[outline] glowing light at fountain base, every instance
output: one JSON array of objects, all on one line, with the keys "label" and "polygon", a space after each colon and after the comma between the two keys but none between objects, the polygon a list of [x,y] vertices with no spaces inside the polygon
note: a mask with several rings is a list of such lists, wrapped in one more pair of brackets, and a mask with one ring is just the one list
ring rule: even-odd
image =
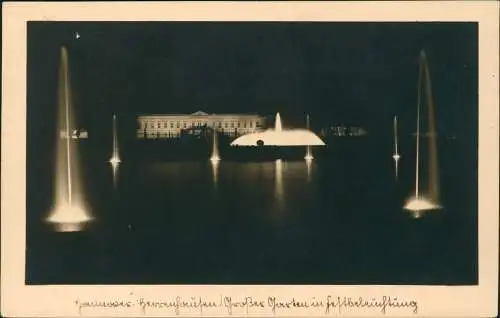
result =
[{"label": "glowing light at fountain base", "polygon": [[315,158],[311,155],[307,155],[303,158],[307,161],[311,161]]},{"label": "glowing light at fountain base", "polygon": [[78,205],[72,204],[74,205],[63,204],[55,209],[53,213],[46,219],[46,221],[55,225],[57,231],[62,232],[71,232],[80,231],[84,225],[86,223],[93,220],[83,208]]},{"label": "glowing light at fountain base", "polygon": [[216,156],[212,156],[210,159],[211,162],[214,163],[219,162],[221,160],[219,156],[215,155]]},{"label": "glowing light at fountain base", "polygon": [[119,157],[114,157],[116,156],[112,157],[109,161],[109,163],[110,163],[114,166],[115,166],[121,163],[121,159],[120,161]]},{"label": "glowing light at fountain base", "polygon": [[409,200],[408,201],[404,207],[404,209],[409,210],[414,218],[419,218],[424,215],[423,214],[424,212],[432,210],[436,210],[441,209],[441,206],[425,198],[419,197],[414,197]]},{"label": "glowing light at fountain base", "polygon": [[400,159],[400,155],[396,154],[391,157],[396,161],[398,161]]}]

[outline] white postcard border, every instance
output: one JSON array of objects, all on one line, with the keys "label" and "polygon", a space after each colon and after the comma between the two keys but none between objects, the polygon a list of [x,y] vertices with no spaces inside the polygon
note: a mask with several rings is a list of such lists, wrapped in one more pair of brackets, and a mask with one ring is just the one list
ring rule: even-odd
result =
[{"label": "white postcard border", "polygon": [[[75,316],[79,315],[98,316],[163,316],[177,314],[171,309],[148,309],[145,314],[135,310],[101,310],[85,308],[79,311],[75,300],[106,299],[120,299],[136,302],[141,298],[158,300],[197,297],[219,303],[221,295],[243,300],[248,296],[268,302],[269,295],[282,299],[324,300],[327,296],[378,297],[389,296],[404,300],[416,300],[418,304],[418,316],[493,316],[497,313],[498,267],[498,183],[499,45],[498,3],[487,1],[383,2],[368,2],[142,2],[16,3],[3,3],[2,105],[1,244],[2,249],[1,270],[1,309],[4,316]],[[27,21],[118,21],[399,21],[477,21],[479,26],[479,279],[478,286],[320,286],[211,286],[207,285],[107,286],[25,286],[26,160],[26,53]],[[325,316],[324,310],[308,310],[297,308],[277,311],[274,315],[299,316]],[[340,314],[333,309],[328,315],[365,316],[385,315],[379,310],[366,309],[355,311],[347,308]],[[232,315],[273,315],[272,310],[234,309]],[[386,310],[386,316],[415,316],[413,312],[405,308]],[[204,309],[203,315],[228,316],[226,308]],[[181,309],[181,315],[201,315],[200,309]]]}]

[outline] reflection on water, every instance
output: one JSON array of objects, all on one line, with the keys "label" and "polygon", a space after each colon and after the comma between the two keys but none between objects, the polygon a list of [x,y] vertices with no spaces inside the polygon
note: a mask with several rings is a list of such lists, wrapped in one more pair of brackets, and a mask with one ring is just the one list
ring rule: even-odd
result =
[{"label": "reflection on water", "polygon": [[111,167],[112,168],[113,182],[114,187],[116,188],[118,184],[118,183],[119,165],[120,164],[112,164]]},{"label": "reflection on water", "polygon": [[416,210],[414,211],[410,211],[411,213],[412,218],[417,219],[418,219],[424,216],[424,211],[422,210]]},{"label": "reflection on water", "polygon": [[310,182],[311,180],[312,160],[305,160],[307,169],[307,181]]},{"label": "reflection on water", "polygon": [[217,188],[218,178],[219,162],[221,161],[217,160],[211,160],[212,172],[213,182],[215,190]]},{"label": "reflection on water", "polygon": [[275,195],[278,205],[279,208],[282,209],[284,208],[283,187],[283,163],[281,159],[277,159],[275,162]]},{"label": "reflection on water", "polygon": [[[384,152],[378,157],[353,156],[346,147],[343,154],[339,151],[327,158],[318,156],[310,163],[299,156],[296,162],[286,158],[277,161],[239,162],[224,159],[214,164],[210,160],[175,162],[138,163],[132,162],[120,166],[118,188],[114,189],[108,164],[98,163],[103,167],[86,166],[82,172],[93,175],[89,200],[97,221],[92,223],[76,236],[61,237],[51,233],[39,234],[30,230],[28,260],[31,281],[41,283],[73,283],[87,272],[87,280],[81,277],[81,282],[106,283],[226,284],[251,283],[275,284],[286,283],[304,284],[351,282],[367,283],[379,279],[384,283],[403,281],[410,283],[455,282],[471,282],[475,276],[473,235],[464,235],[475,221],[467,189],[459,187],[445,187],[445,197],[458,201],[447,205],[446,213],[431,214],[414,221],[402,208],[407,193],[414,186],[413,162],[404,161],[399,183],[394,182],[392,165]],[[37,187],[30,190],[30,211],[37,209],[41,203],[36,203]],[[443,180],[456,183],[457,171],[444,169]],[[461,179],[464,185],[472,179]],[[78,256],[73,254],[77,243]],[[42,243],[49,237],[52,243]]]},{"label": "reflection on water", "polygon": [[[160,207],[165,206],[158,200],[169,198],[168,206],[185,205],[189,200],[190,210],[195,210],[194,205],[200,204],[204,210],[219,210],[223,209],[243,211],[253,207],[256,213],[266,214],[265,219],[273,219],[277,212],[290,208],[296,209],[302,208],[300,199],[306,200],[308,195],[314,195],[308,188],[314,185],[311,172],[312,163],[304,164],[304,161],[287,161],[279,159],[271,162],[250,162],[210,161],[206,164],[202,162],[170,162],[147,164],[138,170],[138,175],[142,178],[138,185],[146,193],[156,193],[162,191],[162,196],[155,198],[148,194],[146,195],[150,203]],[[210,195],[215,190],[219,199],[217,203],[212,201],[214,197]],[[290,199],[292,203],[290,207],[286,204]],[[194,200],[198,202],[190,202]]]}]

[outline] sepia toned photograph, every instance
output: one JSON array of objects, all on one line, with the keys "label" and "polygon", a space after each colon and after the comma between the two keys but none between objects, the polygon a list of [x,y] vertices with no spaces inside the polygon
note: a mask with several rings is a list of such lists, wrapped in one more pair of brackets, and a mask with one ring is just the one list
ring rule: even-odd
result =
[{"label": "sepia toned photograph", "polygon": [[124,23],[28,22],[27,47],[27,215],[26,284],[414,284],[477,285],[477,140],[478,92],[477,23],[257,23],[207,22]]},{"label": "sepia toned photograph", "polygon": [[107,2],[49,3],[11,2],[3,6],[1,181],[2,316],[52,316],[315,316],[494,317],[498,306],[498,183],[499,37],[498,5],[488,1],[421,2],[165,2]]}]

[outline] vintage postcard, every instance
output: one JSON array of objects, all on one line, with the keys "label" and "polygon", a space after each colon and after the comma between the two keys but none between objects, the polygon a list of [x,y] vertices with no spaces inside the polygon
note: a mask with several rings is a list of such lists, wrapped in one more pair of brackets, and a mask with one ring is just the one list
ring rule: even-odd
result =
[{"label": "vintage postcard", "polygon": [[64,316],[311,316],[486,317],[498,314],[498,190],[499,32],[498,3],[489,1],[432,2],[392,2],[85,2],[51,3],[9,2],[3,5],[2,141],[2,276],[1,313],[7,317]]}]

